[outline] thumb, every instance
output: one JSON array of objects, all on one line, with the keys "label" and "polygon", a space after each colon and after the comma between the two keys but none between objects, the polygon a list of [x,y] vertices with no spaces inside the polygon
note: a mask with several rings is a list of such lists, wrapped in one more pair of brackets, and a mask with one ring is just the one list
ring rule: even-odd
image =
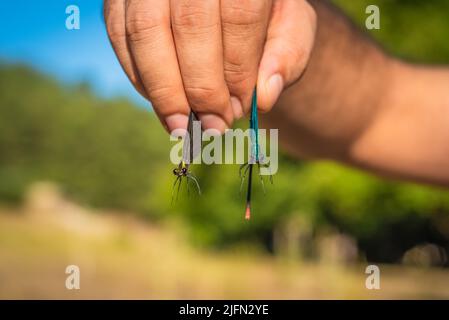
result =
[{"label": "thumb", "polygon": [[274,0],[270,22],[267,33],[267,38],[259,68],[257,87],[259,110],[263,112],[269,111],[277,101],[284,88],[291,84],[299,78],[307,65],[314,42],[316,26],[316,17],[315,12],[311,6],[304,0]]}]

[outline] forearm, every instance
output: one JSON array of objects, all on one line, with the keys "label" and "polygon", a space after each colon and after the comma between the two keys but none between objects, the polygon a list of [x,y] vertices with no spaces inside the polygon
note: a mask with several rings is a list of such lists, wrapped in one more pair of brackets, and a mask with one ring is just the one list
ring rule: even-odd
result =
[{"label": "forearm", "polygon": [[403,64],[389,57],[362,33],[355,28],[343,15],[323,1],[310,1],[318,14],[318,27],[315,46],[307,69],[302,78],[284,92],[273,110],[263,118],[267,126],[280,128],[280,139],[286,150],[296,156],[334,159],[346,163],[369,169],[389,176],[449,185],[449,96],[446,92],[449,85],[449,71],[435,71]]},{"label": "forearm", "polygon": [[389,94],[385,96],[384,105],[375,120],[354,143],[350,150],[351,161],[355,164],[390,176],[409,179],[416,181],[449,186],[449,69],[415,66],[399,62],[395,62],[392,67],[392,78]]},{"label": "forearm", "polygon": [[383,93],[388,85],[389,73],[389,60],[377,46],[358,30],[339,12],[322,0],[310,1],[317,12],[318,22],[315,44],[306,70],[298,81],[285,90],[271,112],[262,118],[265,124],[271,127],[280,128],[280,139],[285,148],[296,156],[307,157],[331,158],[346,161],[352,144],[368,126],[377,112]]}]

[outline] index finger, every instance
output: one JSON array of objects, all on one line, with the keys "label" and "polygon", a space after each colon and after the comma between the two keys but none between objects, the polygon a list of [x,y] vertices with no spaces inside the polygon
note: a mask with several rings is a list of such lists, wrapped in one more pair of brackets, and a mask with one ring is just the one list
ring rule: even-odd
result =
[{"label": "index finger", "polygon": [[170,132],[179,128],[186,129],[190,110],[185,94],[181,76],[178,65],[175,47],[171,31],[169,2],[164,0],[128,0],[126,10],[126,28],[130,49],[145,90],[157,114],[165,128]]}]

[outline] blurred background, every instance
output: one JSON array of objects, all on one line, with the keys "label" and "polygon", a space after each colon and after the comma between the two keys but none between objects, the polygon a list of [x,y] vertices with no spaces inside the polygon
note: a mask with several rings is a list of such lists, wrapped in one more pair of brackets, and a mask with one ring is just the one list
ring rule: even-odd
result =
[{"label": "blurred background", "polygon": [[[278,173],[264,195],[259,185],[255,183],[253,217],[250,222],[243,221],[245,199],[239,192],[238,165],[194,166],[203,190],[201,197],[181,191],[178,201],[172,205],[173,166],[168,159],[171,143],[152,112],[150,104],[136,94],[120,68],[107,39],[102,18],[102,0],[40,1],[0,1],[0,298],[181,298],[202,299],[391,298],[449,298],[449,191],[386,180],[329,162],[299,162],[281,154]],[[410,61],[424,63],[449,64],[449,1],[431,0],[335,0],[359,26],[364,27],[366,5],[377,4],[381,12],[381,29],[370,32],[388,51]],[[81,268],[81,290],[65,289],[66,266],[73,264]],[[381,290],[367,290],[365,268],[370,264],[380,265]],[[80,6],[81,30],[67,30],[65,8],[71,4]]]}]

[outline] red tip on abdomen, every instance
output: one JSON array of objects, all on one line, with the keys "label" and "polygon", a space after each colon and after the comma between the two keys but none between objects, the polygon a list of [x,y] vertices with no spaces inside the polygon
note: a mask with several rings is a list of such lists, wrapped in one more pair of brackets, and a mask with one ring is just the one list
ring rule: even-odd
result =
[{"label": "red tip on abdomen", "polygon": [[245,214],[245,218],[246,220],[250,220],[251,214],[250,209],[250,205],[247,205]]}]

